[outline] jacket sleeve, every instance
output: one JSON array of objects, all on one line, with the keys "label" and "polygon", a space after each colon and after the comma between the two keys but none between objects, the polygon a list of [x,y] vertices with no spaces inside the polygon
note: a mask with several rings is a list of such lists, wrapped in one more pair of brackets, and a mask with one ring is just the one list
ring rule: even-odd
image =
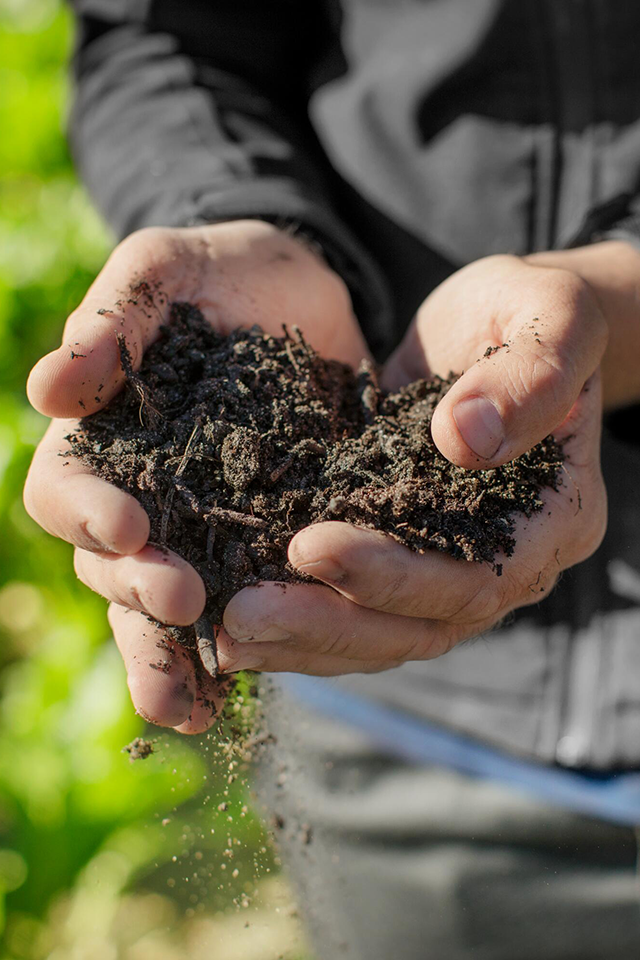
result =
[{"label": "jacket sleeve", "polygon": [[608,239],[623,240],[635,246],[640,248],[640,195],[624,192],[594,207],[587,213],[579,230],[566,245],[567,248],[573,248]]},{"label": "jacket sleeve", "polygon": [[349,285],[356,313],[367,330],[378,330],[389,307],[382,275],[366,250],[337,216],[332,196],[332,171],[313,133],[307,111],[312,75],[336,30],[323,3],[288,0],[71,0],[78,21],[74,62],[75,94],[70,120],[71,146],[80,174],[97,204],[119,237],[147,225],[183,226],[243,218],[260,218],[296,230],[320,244],[327,260]]}]

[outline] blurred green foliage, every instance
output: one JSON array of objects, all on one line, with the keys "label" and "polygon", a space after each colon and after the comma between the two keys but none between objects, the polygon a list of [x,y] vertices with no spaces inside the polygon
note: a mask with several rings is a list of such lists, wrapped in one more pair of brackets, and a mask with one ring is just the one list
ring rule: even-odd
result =
[{"label": "blurred green foliage", "polygon": [[[109,945],[108,958],[128,955],[121,937],[149,937],[155,924],[170,925],[206,912],[212,916],[234,902],[247,906],[255,892],[255,871],[269,873],[273,862],[258,822],[245,807],[241,782],[227,784],[228,762],[205,736],[198,743],[158,730],[155,756],[132,765],[120,748],[146,729],[131,707],[119,655],[109,641],[103,602],[79,584],[73,575],[71,548],[45,534],[26,516],[20,494],[31,453],[46,424],[27,404],[24,393],[26,374],[37,358],[58,344],[63,322],[104,262],[111,242],[74,175],[63,132],[72,26],[71,17],[59,0],[0,0],[0,417],[0,936],[5,933],[0,960],[103,956],[96,943]],[[135,952],[136,957],[188,956],[185,946],[154,941],[149,953]],[[120,911],[128,909],[126,896],[135,897],[137,923],[119,923]],[[254,958],[286,955],[277,936],[273,954],[253,949]],[[217,809],[225,791],[230,807]]]}]

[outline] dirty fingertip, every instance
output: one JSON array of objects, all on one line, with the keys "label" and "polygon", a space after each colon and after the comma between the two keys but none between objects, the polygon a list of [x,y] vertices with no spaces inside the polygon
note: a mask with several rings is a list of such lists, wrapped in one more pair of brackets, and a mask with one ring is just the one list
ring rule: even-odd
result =
[{"label": "dirty fingertip", "polygon": [[176,675],[172,676],[170,671],[166,673],[153,662],[141,662],[129,671],[128,684],[135,710],[148,721],[160,726],[173,727],[182,723],[188,718],[194,708],[195,696],[192,680],[182,671],[176,671]]},{"label": "dirty fingertip", "polygon": [[204,733],[216,724],[224,707],[227,696],[233,685],[231,679],[219,680],[202,683],[196,695],[192,709],[187,719],[182,723],[173,727],[177,732],[189,735],[195,735]]}]

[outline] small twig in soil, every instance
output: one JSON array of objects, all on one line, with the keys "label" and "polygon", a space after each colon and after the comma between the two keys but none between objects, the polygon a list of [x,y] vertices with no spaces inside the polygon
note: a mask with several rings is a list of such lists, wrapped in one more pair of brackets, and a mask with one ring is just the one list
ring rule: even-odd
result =
[{"label": "small twig in soil", "polygon": [[213,550],[215,542],[216,532],[216,525],[210,525],[208,530],[206,548],[207,560],[210,565],[213,560]]},{"label": "small twig in soil", "polygon": [[191,508],[195,514],[206,522],[215,526],[219,522],[240,523],[258,529],[264,529],[268,527],[268,523],[264,520],[255,516],[230,509],[216,506],[210,508],[206,513],[195,495],[184,483],[175,479],[175,489]]},{"label": "small twig in soil", "polygon": [[130,352],[128,348],[124,334],[117,332],[116,337],[119,350],[121,365],[126,378],[131,384],[137,392],[140,398],[139,418],[141,426],[145,426],[142,417],[142,411],[146,405],[157,418],[162,416],[150,401],[148,395],[149,391],[148,388],[140,376],[134,371]]},{"label": "small twig in soil", "polygon": [[[169,521],[173,503],[176,487],[187,499],[194,510],[194,503],[197,503],[195,496],[185,487],[181,484],[176,483],[176,485],[170,489],[163,510],[161,525],[161,542],[166,543]],[[196,423],[189,438],[186,445],[185,450],[175,474],[176,480],[180,477],[186,468],[190,458],[190,450],[199,435],[201,428],[200,423]],[[197,513],[201,514],[201,511],[196,510]]]},{"label": "small twig in soil", "polygon": [[270,483],[274,484],[288,471],[295,461],[294,455],[289,454],[271,473],[269,476]]},{"label": "small twig in soil", "polygon": [[[169,523],[176,487],[171,487],[164,505],[162,514],[160,539],[163,544],[166,544]],[[180,477],[187,465],[189,458],[190,448],[200,430],[200,424],[196,423],[190,436],[181,460],[176,472],[176,478]]]},{"label": "small twig in soil", "polygon": [[190,457],[191,446],[196,442],[199,436],[201,429],[200,423],[196,423],[189,438],[181,461],[176,471],[176,477],[180,477],[188,464]]},{"label": "small twig in soil", "polygon": [[287,472],[294,463],[297,455],[311,454],[320,455],[326,454],[326,448],[321,444],[310,438],[306,438],[296,444],[293,449],[275,469],[270,473],[269,478],[270,482],[274,484]]},{"label": "small twig in soil", "polygon": [[302,377],[302,370],[293,352],[290,340],[287,338],[284,345],[287,356],[297,375]]},{"label": "small twig in soil", "polygon": [[175,490],[185,501],[197,516],[203,518],[203,508],[194,493],[181,481],[177,478],[174,480]]},{"label": "small twig in soil", "polygon": [[304,438],[295,445],[294,452],[306,454],[307,453],[318,455],[322,455],[326,454],[326,447],[321,443],[311,438]]},{"label": "small twig in soil", "polygon": [[197,620],[194,626],[195,630],[197,647],[199,655],[203,665],[212,678],[216,679],[220,672],[217,649],[217,639],[216,634],[207,617],[203,616]]},{"label": "small twig in soil", "polygon": [[315,352],[306,340],[301,330],[297,325],[293,325],[292,329],[294,336],[300,345],[304,350],[308,358],[311,360],[315,360]]},{"label": "small twig in soil", "polygon": [[239,512],[231,509],[219,507],[213,507],[207,513],[203,515],[203,519],[208,522],[215,521],[225,521],[242,524],[259,529],[266,529],[268,525],[267,521],[257,517]]},{"label": "small twig in soil", "polygon": [[168,528],[175,492],[175,488],[171,487],[169,491],[163,509],[161,521],[160,542],[164,545],[166,545]]}]

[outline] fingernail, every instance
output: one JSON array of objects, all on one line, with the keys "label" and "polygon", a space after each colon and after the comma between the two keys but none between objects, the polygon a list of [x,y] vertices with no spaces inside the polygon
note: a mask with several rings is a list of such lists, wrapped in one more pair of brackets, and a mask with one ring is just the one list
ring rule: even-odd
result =
[{"label": "fingernail", "polygon": [[491,401],[483,397],[471,397],[458,402],[453,409],[453,417],[461,437],[475,454],[484,459],[489,459],[495,456],[503,442],[505,437],[504,425],[497,409]]},{"label": "fingernail", "polygon": [[222,673],[235,673],[244,670],[258,670],[262,668],[265,662],[264,657],[259,657],[252,653],[245,654],[240,654],[239,656],[227,659],[224,655],[220,659],[220,668]]},{"label": "fingernail", "polygon": [[88,541],[87,548],[89,549],[93,548],[101,552],[114,553],[113,548],[104,543],[97,534],[93,528],[90,522],[85,522],[80,525]]},{"label": "fingernail", "polygon": [[277,626],[271,626],[260,632],[252,635],[236,636],[230,634],[233,640],[239,643],[254,642],[282,642],[291,639],[291,635],[288,632]]},{"label": "fingernail", "polygon": [[299,570],[316,578],[327,582],[339,585],[346,581],[347,575],[343,567],[333,560],[327,558],[323,558],[318,560],[309,562],[300,562],[296,561],[296,566]]}]

